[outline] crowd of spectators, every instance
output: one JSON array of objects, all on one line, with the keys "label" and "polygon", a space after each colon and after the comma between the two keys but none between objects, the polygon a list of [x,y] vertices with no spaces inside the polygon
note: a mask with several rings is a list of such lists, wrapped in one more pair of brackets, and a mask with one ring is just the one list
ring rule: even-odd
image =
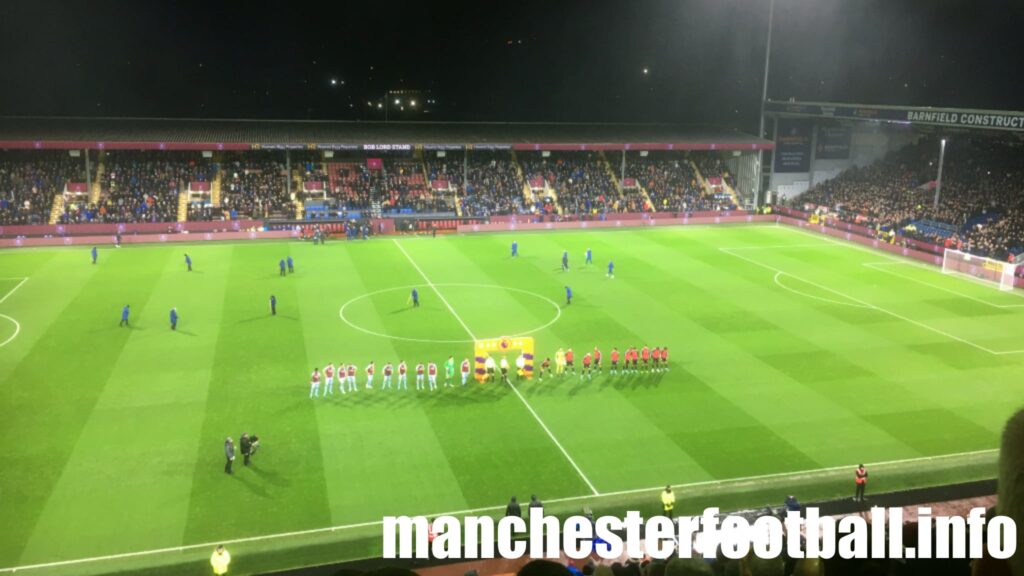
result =
[{"label": "crowd of spectators", "polygon": [[1024,152],[1021,145],[980,138],[968,138],[948,143],[944,162],[940,201],[934,205],[939,145],[933,138],[925,138],[894,152],[868,166],[851,168],[809,190],[795,199],[796,206],[825,206],[837,218],[883,231],[892,230],[897,234],[941,245],[958,247],[979,255],[1005,259],[1024,250]]},{"label": "crowd of spectators", "polygon": [[2,151],[0,155],[0,225],[48,224],[55,194],[62,194],[68,182],[86,182],[84,162],[81,158],[73,158],[65,151]]},{"label": "crowd of spectators", "polygon": [[449,183],[449,186],[453,187],[461,185],[463,178],[463,162],[461,158],[454,158],[450,155],[440,159],[431,153],[425,160],[425,165],[427,173],[427,178],[429,182],[440,181]]},{"label": "crowd of spectators", "polygon": [[[714,210],[721,208],[722,202],[704,193],[691,164],[687,158],[677,153],[649,152],[645,158],[637,154],[627,154],[626,169],[626,178],[632,178],[646,190],[653,208],[658,211],[675,212]],[[641,211],[645,201],[637,188],[626,190],[626,202],[625,211]]]},{"label": "crowd of spectators", "polygon": [[366,165],[365,161],[354,161],[352,162],[337,162],[328,164],[329,176],[329,185],[334,197],[347,209],[365,209],[370,207],[372,199],[371,191],[382,186],[383,182],[380,171],[371,171]]},{"label": "crowd of spectators", "polygon": [[619,192],[611,178],[607,164],[597,153],[591,152],[557,153],[553,151],[548,158],[539,153],[528,153],[521,156],[522,165],[528,182],[540,177],[553,189],[564,214],[583,215],[595,215],[623,209]]},{"label": "crowd of spectators", "polygon": [[467,173],[465,194],[461,198],[463,216],[479,217],[525,213],[529,211],[524,202],[524,192],[525,184],[519,171],[509,152],[497,151],[472,151],[467,160]]},{"label": "crowd of spectators", "polygon": [[436,193],[428,187],[422,164],[414,160],[403,159],[385,163],[386,175],[385,189],[381,191],[381,207],[384,212],[412,211],[417,212],[437,212],[450,211],[454,209],[453,201],[440,191]]},{"label": "crowd of spectators", "polygon": [[[291,167],[293,171],[297,172],[303,184],[303,190],[298,191],[301,192],[306,189],[305,183],[316,183],[326,187],[330,179],[327,169],[319,152],[313,151],[305,150],[291,152]],[[321,198],[325,192],[321,189],[317,190],[312,190],[306,195],[317,195]],[[290,173],[287,177],[293,177]]]},{"label": "crowd of spectators", "polygon": [[722,160],[718,155],[712,152],[712,153],[693,154],[692,158],[704,178],[720,178],[734,190],[736,186],[735,179]]},{"label": "crowd of spectators", "polygon": [[294,216],[293,204],[287,189],[287,175],[284,163],[267,155],[252,156],[248,155],[226,159],[221,166],[221,209],[217,212],[227,212],[232,219],[243,218],[290,217]]},{"label": "crowd of spectators", "polygon": [[215,168],[198,153],[157,151],[116,151],[107,153],[104,163],[105,171],[100,179],[102,197],[99,203],[86,205],[72,204],[66,205],[62,221],[68,223],[95,222],[169,222],[177,220],[178,194],[194,181],[211,181]]}]

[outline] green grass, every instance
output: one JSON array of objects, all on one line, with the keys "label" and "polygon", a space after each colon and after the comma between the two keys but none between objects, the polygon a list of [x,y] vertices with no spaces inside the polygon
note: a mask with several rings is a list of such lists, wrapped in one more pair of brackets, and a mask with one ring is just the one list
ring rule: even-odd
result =
[{"label": "green grass", "polygon": [[[0,255],[0,343],[20,329],[0,353],[0,568],[185,546],[184,550],[56,566],[31,573],[87,574],[120,570],[156,574],[207,574],[208,543],[329,527],[340,529],[230,545],[238,572],[370,556],[379,552],[379,520],[386,514],[425,514],[502,507],[510,495],[538,494],[554,512],[655,510],[659,485],[694,484],[679,490],[682,510],[778,504],[789,491],[808,499],[845,495],[852,486],[851,463],[899,461],[873,468],[871,490],[888,490],[992,476],[998,432],[1015,407],[1024,373],[1024,298],[874,252],[774,225],[399,239],[333,244],[264,243],[104,248],[95,267],[83,249],[24,249]],[[520,383],[521,398],[508,386],[475,384],[431,393],[374,391],[309,401],[308,376],[314,366],[343,361],[364,364],[470,357],[469,335],[491,337],[535,330],[534,334],[541,357],[564,345],[584,349],[647,344],[672,348],[670,373]],[[223,475],[222,440],[256,431],[265,441],[253,467]],[[296,260],[297,274],[280,279],[275,263],[289,253]],[[120,307],[132,304],[132,329],[117,328]],[[178,332],[169,331],[166,316],[173,305],[182,314]],[[419,286],[422,308],[407,308],[408,286]],[[338,309],[351,300],[344,317],[364,330],[406,339],[368,335],[342,320]],[[559,272],[561,250],[570,250],[572,271]],[[576,292],[572,306],[561,306],[566,283]],[[520,242],[521,259],[507,258],[513,237]],[[595,265],[581,266],[585,248],[594,248]],[[278,317],[269,316],[268,295],[278,297]],[[191,253],[196,271],[185,272],[182,251]],[[616,262],[616,279],[604,278],[609,257]],[[978,452],[928,461],[916,458]],[[427,284],[424,273],[456,312]]]}]

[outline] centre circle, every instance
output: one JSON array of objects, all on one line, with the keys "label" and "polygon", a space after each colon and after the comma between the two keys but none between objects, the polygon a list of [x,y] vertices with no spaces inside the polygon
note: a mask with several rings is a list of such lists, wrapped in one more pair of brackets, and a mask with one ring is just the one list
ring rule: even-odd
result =
[{"label": "centre circle", "polygon": [[[483,295],[467,300],[453,299],[451,295],[445,293],[445,288],[468,289],[475,291],[488,291],[497,290],[530,296],[542,303],[551,310],[552,317],[541,325],[513,331],[513,333],[491,333],[486,326],[471,326],[480,338],[490,338],[504,336],[525,336],[543,330],[558,321],[561,315],[561,307],[552,299],[534,292],[517,288],[487,284],[461,283],[433,284],[443,297],[443,299],[429,287],[418,285],[412,285],[387,288],[360,295],[344,303],[339,310],[340,319],[354,329],[370,335],[402,341],[445,344],[466,343],[474,343],[473,339],[467,334],[465,338],[430,338],[398,335],[372,329],[360,324],[359,319],[353,317],[360,306],[367,304],[374,306],[373,297],[389,293],[396,293],[395,304],[402,307],[392,310],[391,315],[414,310],[408,302],[407,297],[414,288],[418,290],[421,303],[431,302],[434,312],[446,314],[457,323],[461,322],[453,316],[459,313],[459,303],[465,309],[467,304],[478,304],[488,302],[488,297]],[[383,318],[382,311],[378,311],[377,316]],[[446,306],[445,301],[450,305],[454,312]]]}]

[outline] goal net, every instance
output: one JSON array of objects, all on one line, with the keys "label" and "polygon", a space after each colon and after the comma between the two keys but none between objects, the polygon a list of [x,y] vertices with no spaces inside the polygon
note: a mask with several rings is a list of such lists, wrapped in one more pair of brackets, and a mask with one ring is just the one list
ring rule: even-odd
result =
[{"label": "goal net", "polygon": [[1012,290],[1014,286],[1014,268],[1013,264],[950,249],[945,249],[943,257],[942,273],[947,274],[955,274],[969,277],[996,286],[1001,290],[1006,291]]}]

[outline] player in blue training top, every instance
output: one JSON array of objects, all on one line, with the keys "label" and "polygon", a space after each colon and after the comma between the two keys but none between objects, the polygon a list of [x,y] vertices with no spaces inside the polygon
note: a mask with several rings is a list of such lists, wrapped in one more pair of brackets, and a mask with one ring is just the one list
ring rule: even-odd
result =
[{"label": "player in blue training top", "polygon": [[593,263],[592,258],[592,250],[588,247],[585,254],[585,264],[591,264]]},{"label": "player in blue training top", "polygon": [[270,297],[270,306],[272,315],[276,315],[276,307],[277,301],[276,296],[272,294]]},{"label": "player in blue training top", "polygon": [[518,257],[518,245],[517,241],[513,241],[511,245],[511,257]]},{"label": "player in blue training top", "polygon": [[169,315],[170,324],[172,330],[176,330],[176,326],[178,321],[178,314],[176,308],[171,308]]},{"label": "player in blue training top", "polygon": [[419,307],[419,300],[418,293],[417,289],[413,288],[411,292],[410,298],[413,307]]},{"label": "player in blue training top", "polygon": [[279,260],[279,275],[282,276],[286,276],[286,264],[284,259]]},{"label": "player in blue training top", "polygon": [[611,279],[614,279],[614,265],[613,261],[610,260],[608,264],[608,268],[607,277]]},{"label": "player in blue training top", "polygon": [[192,261],[190,257],[186,252],[184,255],[187,268],[187,271],[191,272],[192,270]]},{"label": "player in blue training top", "polygon": [[290,254],[287,258],[287,262],[288,272],[290,273],[294,273],[294,262]]},{"label": "player in blue training top", "polygon": [[567,250],[563,251],[563,252],[561,264],[561,269],[564,273],[564,271],[568,271],[568,252]]},{"label": "player in blue training top", "polygon": [[566,304],[569,305],[571,304],[573,294],[571,289],[569,286],[565,286],[566,298]]},{"label": "player in blue training top", "polygon": [[94,245],[91,250],[91,254],[92,264],[96,264],[97,263],[98,253],[97,249]]},{"label": "player in blue training top", "polygon": [[118,327],[126,326],[130,327],[129,322],[129,318],[130,308],[127,303],[122,310],[121,316],[121,320]]}]

